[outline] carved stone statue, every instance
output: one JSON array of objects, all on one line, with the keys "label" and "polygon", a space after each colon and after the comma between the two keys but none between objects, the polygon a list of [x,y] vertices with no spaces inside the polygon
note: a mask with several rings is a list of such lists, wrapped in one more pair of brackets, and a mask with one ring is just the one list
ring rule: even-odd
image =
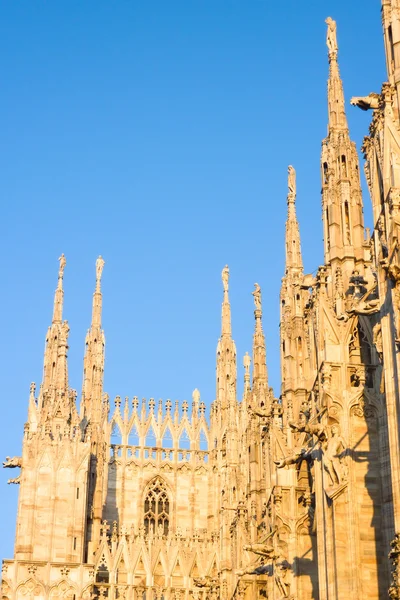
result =
[{"label": "carved stone statue", "polygon": [[336,424],[331,425],[330,435],[326,443],[323,456],[324,466],[330,477],[333,486],[340,485],[343,483],[346,477],[345,467],[342,462],[344,453],[346,449],[346,445],[340,433],[340,427]]},{"label": "carved stone statue", "polygon": [[367,96],[363,97],[352,97],[350,101],[350,105],[356,106],[365,111],[372,109],[378,109],[379,107],[380,96],[376,93],[372,92]]},{"label": "carved stone statue", "polygon": [[62,344],[66,345],[70,329],[69,326],[68,321],[64,321],[61,326],[60,335],[60,344]]},{"label": "carved stone statue", "polygon": [[258,283],[255,283],[254,286],[255,286],[255,290],[252,293],[254,300],[256,310],[261,310],[261,289]]},{"label": "carved stone statue", "polygon": [[105,262],[103,258],[100,256],[99,256],[96,261],[96,280],[98,283],[101,279],[102,273],[104,266]]},{"label": "carved stone statue", "polygon": [[288,168],[288,186],[289,194],[296,196],[296,172],[293,166],[289,165]]},{"label": "carved stone statue", "polygon": [[21,467],[22,465],[22,458],[17,456],[12,457],[7,456],[5,461],[3,463],[3,468],[12,468]]},{"label": "carved stone statue", "polygon": [[59,271],[58,276],[60,280],[61,278],[62,280],[64,271],[66,264],[66,259],[64,254],[62,254],[59,258]]},{"label": "carved stone statue", "polygon": [[329,17],[324,21],[326,22],[328,26],[327,31],[327,39],[326,41],[328,49],[329,54],[336,52],[337,52],[338,48],[337,44],[336,27],[336,21],[335,21],[330,17]]},{"label": "carved stone statue", "polygon": [[247,373],[249,371],[251,363],[251,359],[247,351],[245,355],[243,358],[243,365]]},{"label": "carved stone statue", "polygon": [[223,284],[224,292],[228,292],[229,286],[228,288],[229,280],[229,268],[227,264],[222,271],[222,280]]}]

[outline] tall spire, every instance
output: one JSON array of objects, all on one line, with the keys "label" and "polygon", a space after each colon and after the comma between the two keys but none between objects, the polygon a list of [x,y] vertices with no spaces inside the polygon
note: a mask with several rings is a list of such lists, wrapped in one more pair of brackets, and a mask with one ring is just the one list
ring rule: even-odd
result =
[{"label": "tall spire", "polygon": [[228,291],[229,289],[229,269],[227,264],[222,271],[223,295],[221,336],[218,342],[217,351],[217,399],[221,404],[222,408],[227,407],[233,396],[236,398],[236,384],[237,380],[236,361],[236,346],[232,339],[231,318],[231,314]]},{"label": "tall spire", "polygon": [[339,72],[337,60],[338,49],[336,37],[336,22],[329,17],[325,20],[327,24],[327,39],[329,66],[328,93],[328,134],[322,143],[321,167],[324,234],[325,264],[330,264],[335,271],[340,263],[347,284],[355,267],[355,263],[359,263],[357,268],[362,268],[364,253],[364,236],[363,213],[358,157],[355,144],[350,139],[345,110],[343,87]]},{"label": "tall spire", "polygon": [[67,358],[69,327],[67,321],[62,321],[64,291],[63,290],[63,279],[66,262],[67,261],[63,253],[59,259],[58,283],[55,293],[52,323],[47,332],[44,360],[43,379],[39,396],[39,407],[47,406],[43,414],[46,417],[52,413],[57,414],[59,401],[56,399],[61,397],[67,398],[69,394],[68,381],[68,371]]},{"label": "tall spire", "polygon": [[63,287],[63,279],[64,271],[66,264],[66,259],[63,253],[59,258],[59,265],[58,280],[57,287],[55,293],[53,315],[52,323],[62,323],[63,301],[64,294]]},{"label": "tall spire", "polygon": [[231,326],[231,313],[228,293],[229,289],[229,268],[227,264],[222,271],[222,278],[224,294],[223,298],[222,309],[222,324],[221,333],[222,337],[231,337],[232,333]]},{"label": "tall spire", "polygon": [[255,330],[253,340],[253,392],[257,393],[256,388],[260,388],[262,385],[267,390],[268,379],[267,375],[266,354],[266,349],[265,338],[262,326],[262,314],[261,289],[258,283],[253,284],[255,288],[252,293],[254,300],[255,308],[254,312],[255,320]]},{"label": "tall spire", "polygon": [[338,129],[347,130],[348,128],[345,110],[344,94],[342,82],[340,76],[337,58],[338,51],[336,31],[336,23],[330,16],[325,20],[328,26],[327,31],[327,40],[329,64],[328,95],[329,125],[329,132],[333,129]]},{"label": "tall spire", "polygon": [[101,327],[102,296],[101,291],[101,277],[105,262],[101,256],[99,256],[96,262],[96,284],[95,291],[93,297],[92,322],[91,327]]},{"label": "tall spire", "polygon": [[86,348],[84,360],[84,375],[81,410],[81,417],[85,416],[93,423],[100,423],[103,388],[104,360],[105,338],[101,326],[102,297],[101,288],[101,278],[105,262],[100,255],[96,262],[96,282],[93,297],[92,319],[91,326],[86,337]]},{"label": "tall spire", "polygon": [[296,170],[289,164],[288,171],[288,194],[287,198],[288,212],[286,223],[286,275],[290,271],[296,270],[298,272],[303,270],[303,265],[301,251],[299,225],[297,220],[295,203],[296,199]]}]

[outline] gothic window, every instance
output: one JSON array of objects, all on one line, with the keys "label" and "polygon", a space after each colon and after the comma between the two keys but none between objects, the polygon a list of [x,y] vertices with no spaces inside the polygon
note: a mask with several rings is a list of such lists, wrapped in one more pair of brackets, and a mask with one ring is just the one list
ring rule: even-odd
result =
[{"label": "gothic window", "polygon": [[167,489],[164,482],[158,477],[151,482],[146,492],[144,504],[144,523],[146,534],[152,529],[155,533],[158,531],[162,531],[163,535],[167,535],[169,527],[169,519],[170,507]]}]

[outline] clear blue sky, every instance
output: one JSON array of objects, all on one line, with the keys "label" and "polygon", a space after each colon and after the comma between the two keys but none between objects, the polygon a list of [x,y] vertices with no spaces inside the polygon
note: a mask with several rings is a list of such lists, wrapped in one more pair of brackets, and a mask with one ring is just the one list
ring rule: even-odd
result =
[{"label": "clear blue sky", "polygon": [[[339,62],[347,98],[379,90],[385,74],[379,0],[328,0],[272,2],[268,0],[53,0],[0,1],[1,142],[0,147],[1,247],[0,350],[2,409],[1,457],[19,454],[31,380],[40,384],[45,334],[51,318],[59,255],[64,251],[68,262],[65,274],[65,316],[71,326],[69,364],[70,386],[81,390],[84,341],[90,318],[96,258],[101,253],[106,261],[103,279],[106,350],[105,390],[110,394],[191,400],[192,390],[197,386],[208,405],[215,397],[215,351],[220,328],[221,268],[229,263],[233,330],[238,352],[240,394],[242,387],[242,356],[252,345],[253,321],[252,291],[255,280],[262,286],[270,381],[278,396],[280,387],[278,352],[279,288],[284,266],[284,235],[287,165],[292,163],[297,170],[298,204],[305,268],[310,273],[322,262],[319,159],[321,139],[327,134],[326,82],[328,70],[324,20],[329,14],[338,21]],[[18,486],[6,486],[11,470],[1,471],[3,521],[0,556],[12,558]],[[347,105],[351,133],[359,148],[368,129],[369,115]],[[368,197],[365,193],[366,213],[370,214]]]}]

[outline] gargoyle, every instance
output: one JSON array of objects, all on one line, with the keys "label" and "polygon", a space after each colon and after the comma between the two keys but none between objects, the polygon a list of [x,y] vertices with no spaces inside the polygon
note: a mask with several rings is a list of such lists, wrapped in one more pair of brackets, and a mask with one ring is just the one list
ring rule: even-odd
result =
[{"label": "gargoyle", "polygon": [[371,109],[379,109],[379,100],[380,96],[376,93],[372,92],[368,96],[362,97],[352,97],[350,101],[350,105],[357,106],[365,111]]},{"label": "gargoyle", "polygon": [[6,456],[6,460],[3,463],[3,468],[12,468],[21,467],[22,465],[22,458],[16,456],[12,457]]},{"label": "gargoyle", "polygon": [[9,484],[20,484],[21,482],[21,475],[20,475],[16,478],[10,479],[6,482]]},{"label": "gargoyle", "polygon": [[250,412],[254,415],[264,418],[270,418],[272,413],[271,414],[271,410],[267,410],[262,408],[250,408]]},{"label": "gargoyle", "polygon": [[287,456],[280,460],[275,460],[274,462],[278,468],[282,468],[300,462],[303,458],[307,458],[309,448],[302,447],[300,448],[294,448],[292,454]]}]

